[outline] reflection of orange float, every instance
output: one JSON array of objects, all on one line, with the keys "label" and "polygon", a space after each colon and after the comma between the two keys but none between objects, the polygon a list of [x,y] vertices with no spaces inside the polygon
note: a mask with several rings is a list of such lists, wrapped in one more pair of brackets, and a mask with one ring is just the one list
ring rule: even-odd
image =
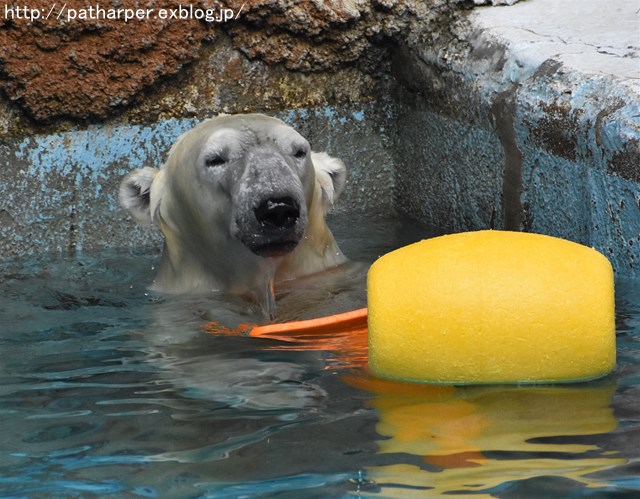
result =
[{"label": "reflection of orange float", "polygon": [[238,334],[276,340],[271,349],[319,351],[333,352],[336,361],[328,367],[356,368],[342,378],[349,385],[373,394],[369,404],[378,413],[379,454],[405,454],[417,456],[425,463],[425,467],[405,463],[373,467],[366,470],[367,479],[375,481],[385,497],[424,497],[426,489],[432,497],[458,492],[478,494],[478,487],[487,490],[507,482],[548,475],[573,479],[587,487],[605,486],[594,474],[626,462],[614,454],[600,453],[596,445],[573,443],[571,437],[605,434],[614,430],[618,424],[611,406],[615,384],[513,387],[509,386],[475,386],[462,388],[453,386],[408,383],[375,377],[367,371],[367,344],[366,309],[329,318],[263,326],[243,326],[232,331],[210,323],[206,328],[211,333]]},{"label": "reflection of orange float", "polygon": [[453,386],[408,384],[374,377],[368,374],[344,376],[344,380],[347,384],[374,394],[371,404],[378,412],[380,420],[376,428],[379,434],[390,439],[382,440],[379,444],[381,453],[402,452],[420,456],[428,463],[442,469],[475,467],[481,465],[487,461],[475,441],[490,424],[477,410],[476,405],[459,397],[457,389]]}]

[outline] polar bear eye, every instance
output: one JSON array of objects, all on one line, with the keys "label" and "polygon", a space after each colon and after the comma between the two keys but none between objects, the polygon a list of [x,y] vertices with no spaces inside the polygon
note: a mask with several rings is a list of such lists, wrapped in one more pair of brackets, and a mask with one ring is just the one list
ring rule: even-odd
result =
[{"label": "polar bear eye", "polygon": [[219,155],[213,155],[205,159],[205,165],[210,168],[213,167],[220,166],[226,162],[225,158]]},{"label": "polar bear eye", "polygon": [[306,157],[307,153],[306,149],[302,148],[298,148],[294,153],[294,157],[297,159],[303,159]]}]

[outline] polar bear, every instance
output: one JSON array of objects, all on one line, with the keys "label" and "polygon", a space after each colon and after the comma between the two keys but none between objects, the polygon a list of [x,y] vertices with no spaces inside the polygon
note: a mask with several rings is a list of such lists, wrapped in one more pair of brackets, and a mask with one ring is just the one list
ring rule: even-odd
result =
[{"label": "polar bear", "polygon": [[275,309],[273,282],[313,274],[347,262],[325,221],[325,216],[344,189],[347,170],[341,161],[326,154],[311,152],[308,141],[281,120],[259,114],[223,115],[204,121],[178,138],[161,169],[146,167],[133,171],[121,181],[118,200],[138,222],[147,225],[157,223],[164,237],[163,253],[159,269],[152,288],[161,292],[180,293],[216,291],[251,296],[273,316]]}]

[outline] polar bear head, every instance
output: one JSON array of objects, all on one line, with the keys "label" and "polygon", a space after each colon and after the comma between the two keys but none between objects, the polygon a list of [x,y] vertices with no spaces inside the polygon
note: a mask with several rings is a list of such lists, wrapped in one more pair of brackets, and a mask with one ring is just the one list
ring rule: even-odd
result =
[{"label": "polar bear head", "polygon": [[181,292],[212,290],[260,295],[255,289],[272,285],[273,280],[296,277],[320,271],[346,262],[323,218],[345,187],[346,170],[342,162],[323,153],[312,153],[308,141],[292,128],[279,120],[258,114],[221,116],[206,120],[181,136],[172,147],[165,163],[160,169],[147,167],[131,172],[120,184],[119,201],[142,224],[158,224],[163,234],[165,242],[162,260],[154,287],[160,291]]}]

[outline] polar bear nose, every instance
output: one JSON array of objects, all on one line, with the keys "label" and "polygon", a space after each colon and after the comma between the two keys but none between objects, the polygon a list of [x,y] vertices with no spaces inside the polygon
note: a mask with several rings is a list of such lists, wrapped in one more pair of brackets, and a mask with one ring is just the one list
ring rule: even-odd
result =
[{"label": "polar bear nose", "polygon": [[262,226],[278,229],[287,229],[293,227],[297,222],[300,216],[300,210],[299,205],[292,197],[283,197],[279,198],[270,198],[263,201],[259,205],[255,210],[255,217]]}]

